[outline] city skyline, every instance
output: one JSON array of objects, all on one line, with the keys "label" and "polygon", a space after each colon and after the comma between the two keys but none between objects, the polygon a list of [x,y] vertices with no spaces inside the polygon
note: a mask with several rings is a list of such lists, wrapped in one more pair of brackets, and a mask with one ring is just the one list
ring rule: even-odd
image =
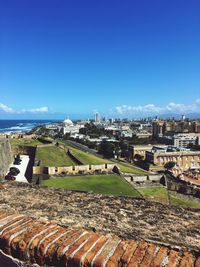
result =
[{"label": "city skyline", "polygon": [[200,37],[198,33],[200,26],[199,7],[198,1],[151,1],[127,1],[123,3],[119,1],[78,1],[73,2],[65,1],[37,1],[12,0],[0,3],[0,119],[61,119],[68,116],[73,119],[92,117],[97,110],[102,116],[134,118],[170,114],[200,114],[200,80],[199,76],[200,62],[200,53],[199,49]]}]

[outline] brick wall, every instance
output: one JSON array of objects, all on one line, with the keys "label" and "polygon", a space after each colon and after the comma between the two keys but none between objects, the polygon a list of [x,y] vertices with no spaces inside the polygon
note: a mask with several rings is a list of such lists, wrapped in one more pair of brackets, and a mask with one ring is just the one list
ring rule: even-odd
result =
[{"label": "brick wall", "polygon": [[45,222],[34,218],[19,214],[10,214],[4,211],[0,211],[0,248],[3,252],[0,253],[0,265],[4,259],[5,266],[10,260],[17,264],[17,260],[9,257],[6,258],[5,254],[9,255],[26,263],[25,265],[12,265],[15,266],[26,266],[29,262],[31,267],[34,262],[42,266],[70,266],[74,267],[78,266],[93,267],[112,267],[116,266],[127,267],[139,266],[144,267],[152,266],[179,267],[200,267],[200,253],[195,254],[190,251],[184,251],[179,248],[173,248],[142,240],[123,240],[112,234],[103,235],[82,229],[76,229],[69,227],[62,227],[54,223],[47,221]]}]

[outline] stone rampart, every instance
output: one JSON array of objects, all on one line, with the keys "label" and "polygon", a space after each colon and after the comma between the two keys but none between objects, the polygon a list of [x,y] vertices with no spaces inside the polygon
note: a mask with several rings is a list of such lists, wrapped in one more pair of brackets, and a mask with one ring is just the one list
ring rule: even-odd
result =
[{"label": "stone rampart", "polygon": [[33,166],[33,174],[36,175],[40,175],[47,174],[51,176],[56,175],[69,175],[88,174],[93,174],[97,172],[109,173],[112,172],[115,165],[116,164],[101,164],[99,165],[86,165],[70,166],[56,167],[52,166],[52,167]]},{"label": "stone rampart", "polygon": [[200,259],[199,210],[193,210],[168,206],[139,199],[124,197],[105,196],[88,193],[81,193],[35,186],[27,184],[13,182],[0,184],[0,266],[6,267],[17,266],[51,266],[60,267],[64,266],[75,267],[81,266],[88,267],[130,267],[134,266],[143,267],[153,266],[164,267],[200,267]]},{"label": "stone rampart", "polygon": [[6,174],[9,168],[9,166],[13,160],[13,156],[10,143],[8,139],[0,139],[0,178],[3,178]]}]

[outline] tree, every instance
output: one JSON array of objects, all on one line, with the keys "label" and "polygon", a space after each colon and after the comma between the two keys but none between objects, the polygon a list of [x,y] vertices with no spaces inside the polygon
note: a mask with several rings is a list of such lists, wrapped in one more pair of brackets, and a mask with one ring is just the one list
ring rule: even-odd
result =
[{"label": "tree", "polygon": [[176,164],[175,162],[171,161],[167,162],[164,166],[164,168],[168,170],[172,170],[172,167],[173,169]]},{"label": "tree", "polygon": [[105,141],[103,141],[99,146],[99,148],[98,152],[104,156],[106,158],[112,158],[114,155],[114,153],[113,153],[115,149],[115,147],[113,143]]}]

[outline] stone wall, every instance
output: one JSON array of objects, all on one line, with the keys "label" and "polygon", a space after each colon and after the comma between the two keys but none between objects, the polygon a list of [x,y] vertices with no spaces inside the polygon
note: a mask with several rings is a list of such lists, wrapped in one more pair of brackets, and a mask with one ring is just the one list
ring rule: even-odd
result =
[{"label": "stone wall", "polygon": [[0,139],[0,178],[3,178],[6,174],[9,168],[9,166],[13,160],[13,156],[10,143],[9,140],[5,139]]},{"label": "stone wall", "polygon": [[173,266],[178,267],[200,267],[200,251],[199,210],[192,210],[164,205],[133,198],[96,195],[95,194],[66,191],[62,189],[54,189],[13,182],[0,184],[0,250],[0,263],[4,262],[2,258],[7,256],[9,260],[13,260],[17,265],[7,265],[10,266],[33,266],[34,262],[41,266],[61,266],[109,267],[148,266],[169,267]]},{"label": "stone wall", "polygon": [[[190,267],[195,266],[199,267],[200,261],[200,254],[195,254],[190,251],[184,251],[179,248],[173,248],[158,244],[141,240],[122,240],[118,237],[112,234],[104,235],[83,229],[65,228],[54,223],[41,221],[34,218],[18,214],[10,214],[0,211],[0,247],[4,253],[0,253],[1,264],[4,263],[3,267],[20,266],[33,266],[34,262],[41,266],[54,266],[65,267],[63,266],[76,267],[82,266],[89,267],[106,267],[149,266],[156,266],[161,267],[174,266],[181,267],[186,266]],[[8,265],[10,263],[13,265]]]},{"label": "stone wall", "polygon": [[50,167],[34,166],[33,169],[33,174],[36,175],[40,175],[47,174],[51,176],[56,175],[69,175],[88,174],[93,174],[96,172],[103,172],[107,173],[112,172],[115,165],[116,164],[102,164],[98,165],[83,165],[73,166],[55,167]]}]

